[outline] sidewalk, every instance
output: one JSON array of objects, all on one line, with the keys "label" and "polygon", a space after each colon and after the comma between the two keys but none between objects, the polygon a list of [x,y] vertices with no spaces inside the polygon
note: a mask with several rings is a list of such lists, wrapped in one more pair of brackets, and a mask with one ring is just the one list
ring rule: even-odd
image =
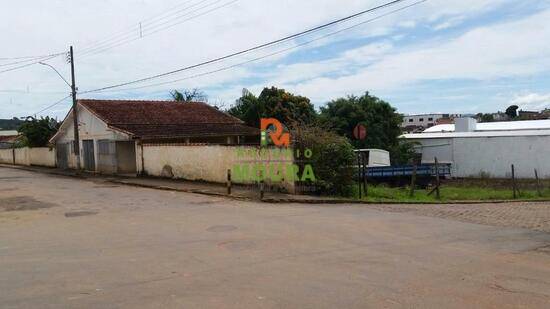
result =
[{"label": "sidewalk", "polygon": [[[227,189],[225,184],[210,183],[197,181],[192,181],[146,177],[135,177],[108,175],[103,175],[85,172],[78,174],[73,170],[63,170],[52,168],[33,166],[17,166],[4,164],[0,164],[0,167],[18,169],[49,174],[54,175],[102,181],[118,184],[164,190],[219,196],[243,200],[260,200],[260,192],[259,187],[239,185],[233,185],[231,195],[227,195]],[[290,203],[294,202],[301,203],[341,203],[345,201],[334,198],[330,198],[301,195],[297,195],[265,191],[262,201],[272,203]]]},{"label": "sidewalk", "polygon": [[233,185],[231,195],[227,195],[227,189],[225,184],[190,181],[175,179],[168,179],[152,177],[119,176],[115,175],[103,175],[86,172],[81,172],[78,176],[74,170],[62,170],[54,168],[31,166],[24,166],[4,164],[0,164],[0,168],[11,168],[55,175],[107,182],[124,185],[163,190],[218,196],[241,200],[261,201],[268,203],[291,203],[314,204],[345,204],[408,205],[455,205],[466,204],[470,205],[479,204],[526,203],[550,203],[548,200],[480,200],[425,202],[414,202],[390,201],[386,202],[376,201],[377,202],[369,201],[340,198],[323,197],[319,196],[289,194],[274,192],[264,192],[264,197],[260,200],[260,191],[258,187],[253,186]]}]

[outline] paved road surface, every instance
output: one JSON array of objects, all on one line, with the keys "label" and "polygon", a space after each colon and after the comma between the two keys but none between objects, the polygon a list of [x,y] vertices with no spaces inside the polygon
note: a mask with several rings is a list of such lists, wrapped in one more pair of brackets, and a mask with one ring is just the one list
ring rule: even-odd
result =
[{"label": "paved road surface", "polygon": [[190,194],[121,186],[0,168],[0,308],[336,308],[468,308],[550,308],[550,234],[526,229],[481,225],[405,212],[386,212],[363,206],[270,205],[240,202]]}]

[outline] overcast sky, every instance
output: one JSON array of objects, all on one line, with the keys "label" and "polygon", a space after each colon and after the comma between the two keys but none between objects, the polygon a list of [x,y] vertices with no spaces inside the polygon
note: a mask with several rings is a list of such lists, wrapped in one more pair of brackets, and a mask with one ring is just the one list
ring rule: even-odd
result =
[{"label": "overcast sky", "polygon": [[[323,36],[374,18],[416,1],[412,0],[300,39],[217,64],[106,92],[82,94],[82,98],[143,99],[169,99],[170,89],[200,88],[206,92],[211,102],[229,107],[240,95],[244,87],[257,94],[266,86],[277,86],[307,97],[318,107],[335,98],[367,91],[391,103],[402,113],[471,113],[503,110],[512,103],[526,109],[541,109],[550,105],[550,1],[466,0],[432,0],[327,37]],[[0,0],[1,58],[40,55],[66,51],[71,43],[75,48],[77,86],[83,91],[137,79],[191,65],[285,36],[387,2],[374,0],[281,0],[277,1],[231,0],[71,0]],[[47,66],[33,65],[22,69],[0,73],[0,119],[33,114],[69,94],[68,86]],[[70,105],[69,99],[41,114],[63,118]],[[48,60],[69,80],[70,72],[63,56]],[[229,69],[227,67],[277,52],[274,56]],[[22,59],[0,60],[0,71],[14,67],[5,65]],[[179,79],[179,82],[154,86],[150,85]],[[220,69],[217,73],[193,77]]]}]

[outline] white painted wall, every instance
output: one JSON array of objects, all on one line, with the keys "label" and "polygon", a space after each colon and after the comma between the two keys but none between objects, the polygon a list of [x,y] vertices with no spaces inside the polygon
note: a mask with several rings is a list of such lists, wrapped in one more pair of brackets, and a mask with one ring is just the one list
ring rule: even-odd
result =
[{"label": "white painted wall", "polygon": [[[129,136],[127,135],[111,129],[102,121],[85,108],[79,105],[78,108],[79,132],[81,155],[81,163],[83,167],[83,163],[82,140],[94,140],[94,150],[96,169],[97,171],[98,159],[98,150],[97,141],[102,139],[117,141],[124,141],[131,140]],[[60,130],[56,143],[68,143],[74,141],[74,128],[72,114],[68,116]],[[69,168],[76,168],[76,158],[74,155],[70,155],[68,160]]]},{"label": "white painted wall", "polygon": [[55,148],[49,148],[46,147],[42,148],[28,148],[28,152],[29,164],[32,165],[50,167],[56,167],[56,153]]},{"label": "white painted wall", "polygon": [[28,148],[19,148],[15,149],[15,164],[18,165],[23,165],[30,166],[30,158]]},{"label": "white painted wall", "polygon": [[[246,151],[257,152],[257,148],[248,146],[222,146],[214,145],[204,146],[182,145],[149,145],[145,144],[143,147],[143,153],[144,169],[147,174],[153,176],[162,176],[162,171],[165,166],[170,166],[175,178],[191,180],[198,180],[221,183],[225,183],[227,179],[227,170],[233,168],[234,164],[247,160],[260,160],[259,155],[255,157],[247,156],[243,157],[238,155],[238,151]],[[138,156],[138,170],[142,171],[141,162],[141,147],[138,147],[137,158]],[[283,187],[292,192],[294,188],[294,184],[289,182],[284,182]],[[292,160],[286,162],[292,164]]]},{"label": "white painted wall", "polygon": [[441,163],[452,163],[452,177],[479,177],[482,173],[494,178],[511,178],[511,164],[515,165],[516,174],[517,178],[534,178],[534,169],[538,169],[539,177],[550,178],[550,136],[509,136],[503,137],[457,138],[433,139],[426,139],[414,140],[421,143],[422,163],[433,163],[436,156]]},{"label": "white painted wall", "polygon": [[11,149],[0,149],[0,163],[7,164],[13,164],[13,150]]},{"label": "white painted wall", "polygon": [[39,166],[52,167],[56,166],[55,148],[50,149],[46,147],[42,148],[16,148],[14,152],[12,149],[6,149],[0,150],[0,163],[13,164],[13,154],[15,151],[15,161],[16,165],[21,165],[28,166],[32,165]]}]

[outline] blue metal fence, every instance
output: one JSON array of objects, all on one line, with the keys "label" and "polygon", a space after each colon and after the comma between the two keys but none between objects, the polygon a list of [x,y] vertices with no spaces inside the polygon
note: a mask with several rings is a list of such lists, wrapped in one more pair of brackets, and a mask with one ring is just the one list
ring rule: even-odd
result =
[{"label": "blue metal fence", "polygon": [[[366,176],[369,178],[396,177],[401,176],[412,176],[414,167],[411,165],[407,165],[403,166],[399,166],[377,167],[369,167],[366,172]],[[422,164],[417,166],[416,175],[419,176],[435,176],[436,174],[435,164]],[[439,174],[442,177],[451,175],[451,164],[438,164]]]}]

